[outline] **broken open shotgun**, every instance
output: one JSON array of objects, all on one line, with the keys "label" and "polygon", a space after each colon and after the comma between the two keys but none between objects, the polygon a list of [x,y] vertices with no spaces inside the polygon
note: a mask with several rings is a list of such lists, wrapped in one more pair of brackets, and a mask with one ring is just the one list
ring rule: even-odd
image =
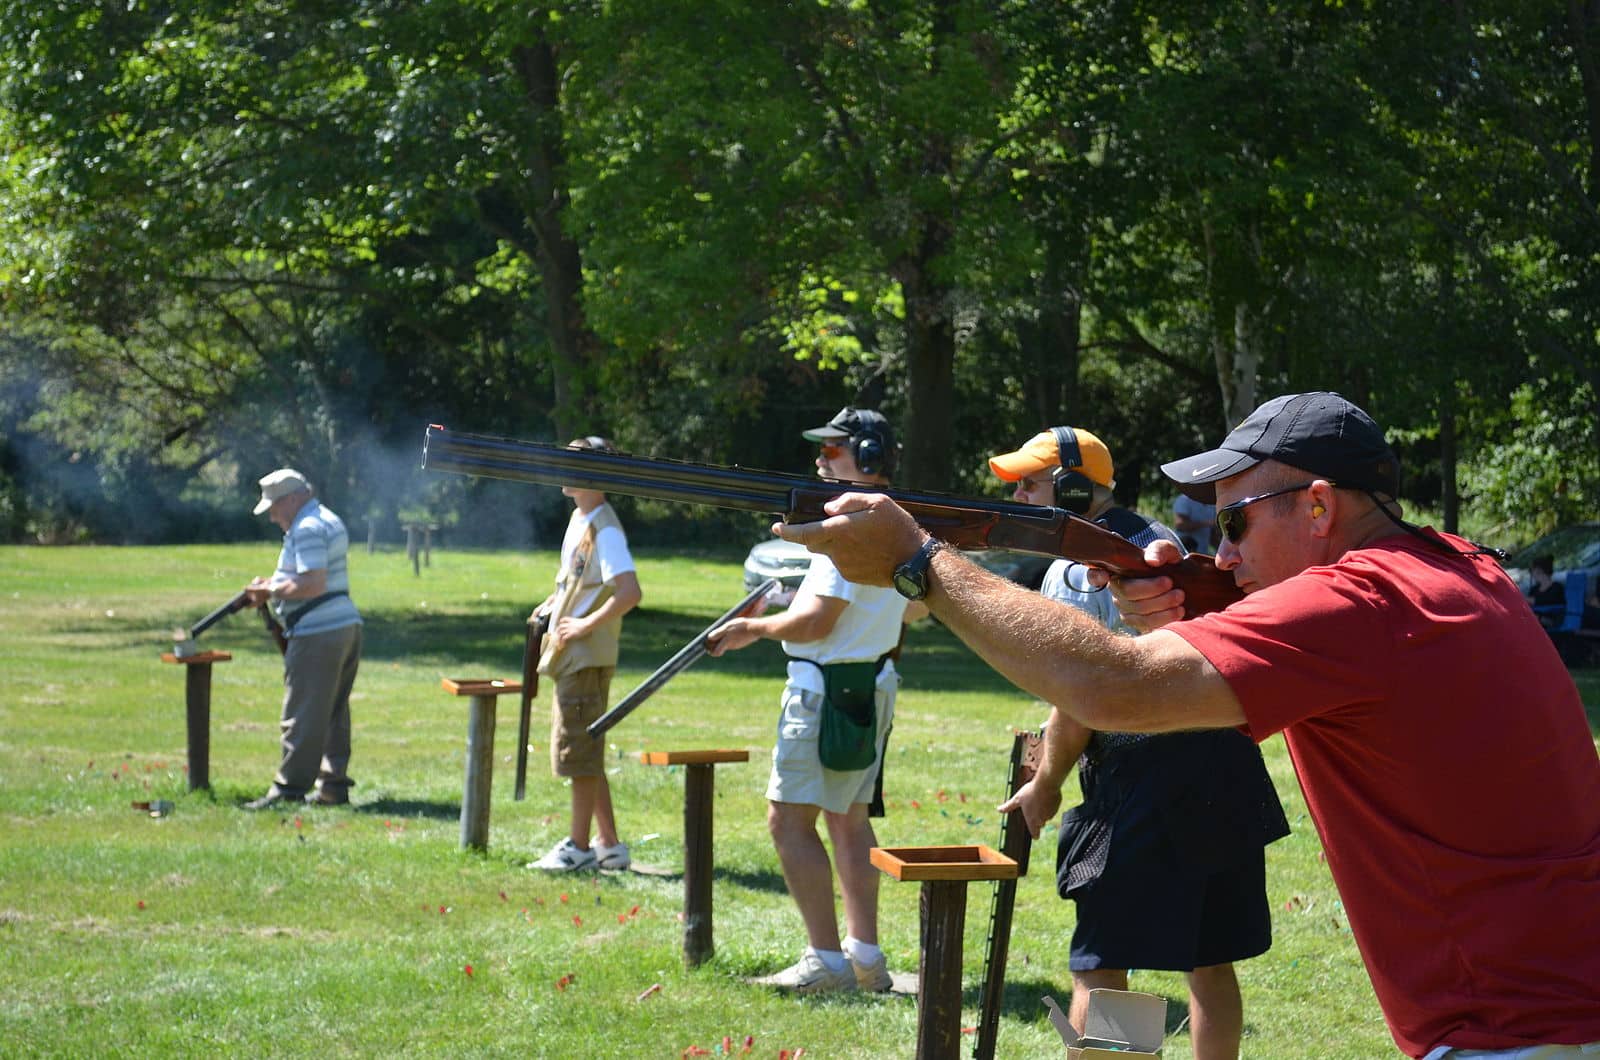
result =
[{"label": "broken open shotgun", "polygon": [[[1065,558],[1118,575],[1152,573],[1139,547],[1090,521],[1056,508],[860,485],[773,472],[651,458],[454,432],[433,424],[426,430],[422,461],[424,469],[738,509],[781,516],[785,522],[802,523],[826,518],[822,505],[847,492],[879,492],[893,499],[935,538],[960,549],[998,548]],[[1186,617],[1219,609],[1240,598],[1231,575],[1215,568],[1209,556],[1192,555],[1157,570],[1185,592]]]}]

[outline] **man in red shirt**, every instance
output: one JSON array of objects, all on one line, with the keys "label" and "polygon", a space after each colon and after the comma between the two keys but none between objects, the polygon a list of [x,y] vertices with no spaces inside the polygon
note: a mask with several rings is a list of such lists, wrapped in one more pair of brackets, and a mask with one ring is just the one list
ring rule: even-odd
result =
[{"label": "man in red shirt", "polygon": [[[1166,578],[1126,579],[1113,586],[1124,619],[1146,634],[1118,641],[1085,617],[987,574],[933,541],[887,497],[857,494],[839,498],[824,522],[782,527],[783,535],[831,555],[846,578],[924,594],[933,613],[1002,674],[1091,728],[1142,731],[1238,726],[1258,741],[1282,730],[1381,1007],[1398,1047],[1412,1057],[1500,1055],[1543,1045],[1539,1058],[1600,1053],[1600,764],[1576,688],[1519,592],[1489,554],[1456,537],[1410,526],[1399,519],[1397,461],[1371,417],[1334,393],[1285,396],[1265,403],[1213,450],[1163,467],[1189,497],[1218,504],[1218,567],[1231,573],[1246,597],[1221,611],[1180,623],[1183,596]],[[1175,561],[1179,550],[1156,542],[1145,554],[1155,564]]]}]

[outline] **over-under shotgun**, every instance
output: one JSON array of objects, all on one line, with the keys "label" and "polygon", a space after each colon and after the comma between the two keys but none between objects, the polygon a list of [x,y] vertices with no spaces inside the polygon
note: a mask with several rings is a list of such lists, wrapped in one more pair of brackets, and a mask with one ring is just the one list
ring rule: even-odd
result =
[{"label": "over-under shotgun", "polygon": [[[796,524],[824,519],[824,504],[845,492],[881,492],[895,501],[935,538],[960,549],[998,548],[1069,559],[1119,575],[1151,572],[1141,549],[1113,532],[1060,509],[1017,503],[856,485],[782,473],[644,457],[454,432],[434,424],[426,429],[422,468],[539,484],[566,486],[636,496],[766,513]],[[1216,569],[1208,556],[1190,555],[1179,563],[1158,569],[1184,591],[1187,616],[1221,609],[1241,596],[1230,575]]]}]

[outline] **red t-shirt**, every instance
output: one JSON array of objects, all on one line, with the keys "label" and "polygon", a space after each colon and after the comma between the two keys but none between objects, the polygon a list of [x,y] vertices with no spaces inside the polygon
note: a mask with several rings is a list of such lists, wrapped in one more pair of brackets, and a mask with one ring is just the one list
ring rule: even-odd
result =
[{"label": "red t-shirt", "polygon": [[1249,734],[1259,742],[1282,730],[1380,1005],[1398,1047],[1415,1057],[1442,1043],[1475,1050],[1600,1040],[1600,764],[1579,695],[1550,641],[1516,588],[1489,557],[1453,558],[1409,535],[1397,534],[1249,596],[1225,610],[1168,627],[1201,652],[1224,675],[1244,709]]}]

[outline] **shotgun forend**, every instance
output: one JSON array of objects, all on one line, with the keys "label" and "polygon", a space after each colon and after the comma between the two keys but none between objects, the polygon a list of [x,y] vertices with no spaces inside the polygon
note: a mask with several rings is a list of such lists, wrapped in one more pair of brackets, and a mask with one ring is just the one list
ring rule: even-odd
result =
[{"label": "shotgun forend", "polygon": [[[771,514],[792,523],[823,519],[823,504],[842,494],[864,489],[858,485],[783,473],[652,458],[454,432],[433,424],[426,429],[422,460],[425,469],[539,484],[565,486]],[[1000,548],[1070,559],[1120,575],[1161,574],[1185,591],[1186,616],[1220,609],[1240,597],[1231,576],[1215,568],[1209,556],[1193,555],[1153,572],[1139,548],[1106,528],[1062,510],[1019,503],[872,487],[897,502],[931,535],[959,549]]]}]

